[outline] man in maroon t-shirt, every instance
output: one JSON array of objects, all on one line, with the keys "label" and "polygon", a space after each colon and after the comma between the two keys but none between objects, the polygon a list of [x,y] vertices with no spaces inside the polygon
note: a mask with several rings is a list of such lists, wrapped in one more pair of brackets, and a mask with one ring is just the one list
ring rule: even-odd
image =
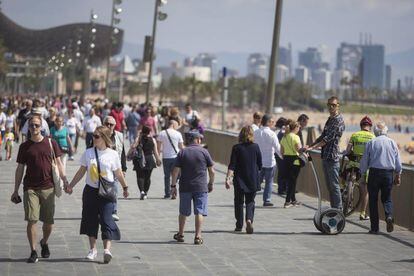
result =
[{"label": "man in maroon t-shirt", "polygon": [[126,125],[123,110],[122,112],[123,107],[123,103],[121,102],[120,102],[115,105],[115,106],[111,111],[109,115],[113,117],[114,117],[116,123],[115,128],[116,131],[121,132],[126,128]]},{"label": "man in maroon t-shirt", "polygon": [[[42,249],[40,254],[44,258],[48,258],[50,254],[49,248],[47,242],[52,230],[54,221],[55,199],[54,186],[52,172],[52,147],[55,154],[60,176],[66,186],[68,184],[60,158],[61,154],[59,147],[55,141],[41,135],[41,117],[37,115],[33,115],[29,120],[29,130],[31,135],[30,139],[20,145],[17,160],[18,165],[16,170],[15,179],[15,188],[11,198],[13,202],[17,203],[21,200],[18,193],[20,184],[23,180],[23,197],[25,216],[27,223],[27,234],[31,250],[31,254],[27,261],[29,263],[34,263],[38,261],[36,249],[36,224],[38,220],[43,221],[43,237],[40,243]],[[23,179],[23,174],[26,166],[26,173]]]}]

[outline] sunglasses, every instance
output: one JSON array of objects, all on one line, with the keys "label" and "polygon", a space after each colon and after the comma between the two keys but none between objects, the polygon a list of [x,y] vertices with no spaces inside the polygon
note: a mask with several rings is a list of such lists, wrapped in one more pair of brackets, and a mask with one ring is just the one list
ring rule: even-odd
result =
[{"label": "sunglasses", "polygon": [[116,126],[114,125],[116,124],[107,123],[105,123],[105,126],[110,127]]},{"label": "sunglasses", "polygon": [[327,103],[327,106],[330,107],[335,107],[339,106],[339,104],[335,104]]},{"label": "sunglasses", "polygon": [[101,137],[101,136],[96,134],[93,134],[93,138],[96,139],[102,138]]},{"label": "sunglasses", "polygon": [[30,128],[39,128],[42,126],[39,124],[30,124],[30,126],[29,124]]}]

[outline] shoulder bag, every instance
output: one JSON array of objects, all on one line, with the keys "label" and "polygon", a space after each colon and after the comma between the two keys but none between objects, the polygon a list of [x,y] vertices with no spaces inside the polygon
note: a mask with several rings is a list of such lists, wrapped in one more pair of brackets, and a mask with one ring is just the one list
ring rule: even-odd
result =
[{"label": "shoulder bag", "polygon": [[99,196],[108,200],[112,202],[116,202],[117,198],[116,184],[115,181],[109,181],[102,177],[101,175],[100,164],[98,155],[96,147],[94,147],[95,154],[97,162],[98,172],[98,190],[99,188],[98,194]]},{"label": "shoulder bag", "polygon": [[48,138],[51,151],[51,155],[52,179],[53,179],[55,196],[59,198],[62,194],[63,187],[61,179],[59,173],[59,171],[56,160],[56,157],[51,140],[52,139]]}]

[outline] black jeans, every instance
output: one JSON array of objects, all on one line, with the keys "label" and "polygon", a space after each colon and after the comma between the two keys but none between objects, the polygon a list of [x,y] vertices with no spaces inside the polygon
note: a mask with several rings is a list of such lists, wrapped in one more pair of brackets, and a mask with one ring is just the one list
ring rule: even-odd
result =
[{"label": "black jeans", "polygon": [[393,209],[391,197],[391,194],[393,182],[393,170],[384,170],[380,169],[370,168],[369,173],[368,182],[369,204],[370,215],[371,229],[373,231],[378,231],[379,229],[378,201],[378,196],[380,190],[381,192],[381,201],[384,207],[385,217],[392,217]]},{"label": "black jeans", "polygon": [[295,160],[298,160],[297,156],[286,156],[285,154],[284,159],[284,164],[285,168],[284,177],[287,183],[287,188],[286,203],[296,201],[295,193],[296,189],[296,183],[300,170],[300,166],[294,164]]},{"label": "black jeans", "polygon": [[140,192],[144,192],[146,195],[151,185],[151,175],[153,170],[152,169],[148,170],[144,169],[137,169],[136,172],[138,188],[139,188]]},{"label": "black jeans", "polygon": [[82,217],[80,229],[80,234],[84,234],[88,236],[97,238],[99,226],[100,223],[101,229],[101,235],[103,240],[120,240],[121,236],[120,231],[118,227],[112,217],[114,203],[99,196],[98,193],[98,189],[92,187],[86,184],[83,191],[82,202]]},{"label": "black jeans", "polygon": [[285,178],[283,173],[285,170],[285,164],[284,160],[280,158],[278,154],[275,153],[275,157],[277,165],[278,171],[277,181],[278,187],[278,192],[279,194],[284,193],[287,191],[287,182]]},{"label": "black jeans", "polygon": [[250,220],[252,223],[254,218],[255,202],[254,200],[256,195],[256,192],[246,193],[238,186],[240,185],[234,185],[234,206],[235,210],[236,226],[238,228],[242,228],[244,220],[243,221],[244,202],[246,205],[246,216],[245,221]]}]

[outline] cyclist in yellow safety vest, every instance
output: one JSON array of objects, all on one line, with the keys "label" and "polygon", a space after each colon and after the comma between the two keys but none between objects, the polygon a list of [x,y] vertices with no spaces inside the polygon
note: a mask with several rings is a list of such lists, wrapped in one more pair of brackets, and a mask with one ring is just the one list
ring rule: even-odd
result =
[{"label": "cyclist in yellow safety vest", "polygon": [[[372,120],[368,116],[364,116],[360,122],[361,130],[352,134],[348,145],[346,151],[348,154],[350,160],[346,168],[359,168],[360,164],[359,163],[364,153],[366,143],[376,137],[371,131],[372,125]],[[369,216],[366,215],[366,211],[368,200],[367,184],[365,179],[361,179],[360,183],[361,193],[361,199],[360,220],[368,220]]]}]

